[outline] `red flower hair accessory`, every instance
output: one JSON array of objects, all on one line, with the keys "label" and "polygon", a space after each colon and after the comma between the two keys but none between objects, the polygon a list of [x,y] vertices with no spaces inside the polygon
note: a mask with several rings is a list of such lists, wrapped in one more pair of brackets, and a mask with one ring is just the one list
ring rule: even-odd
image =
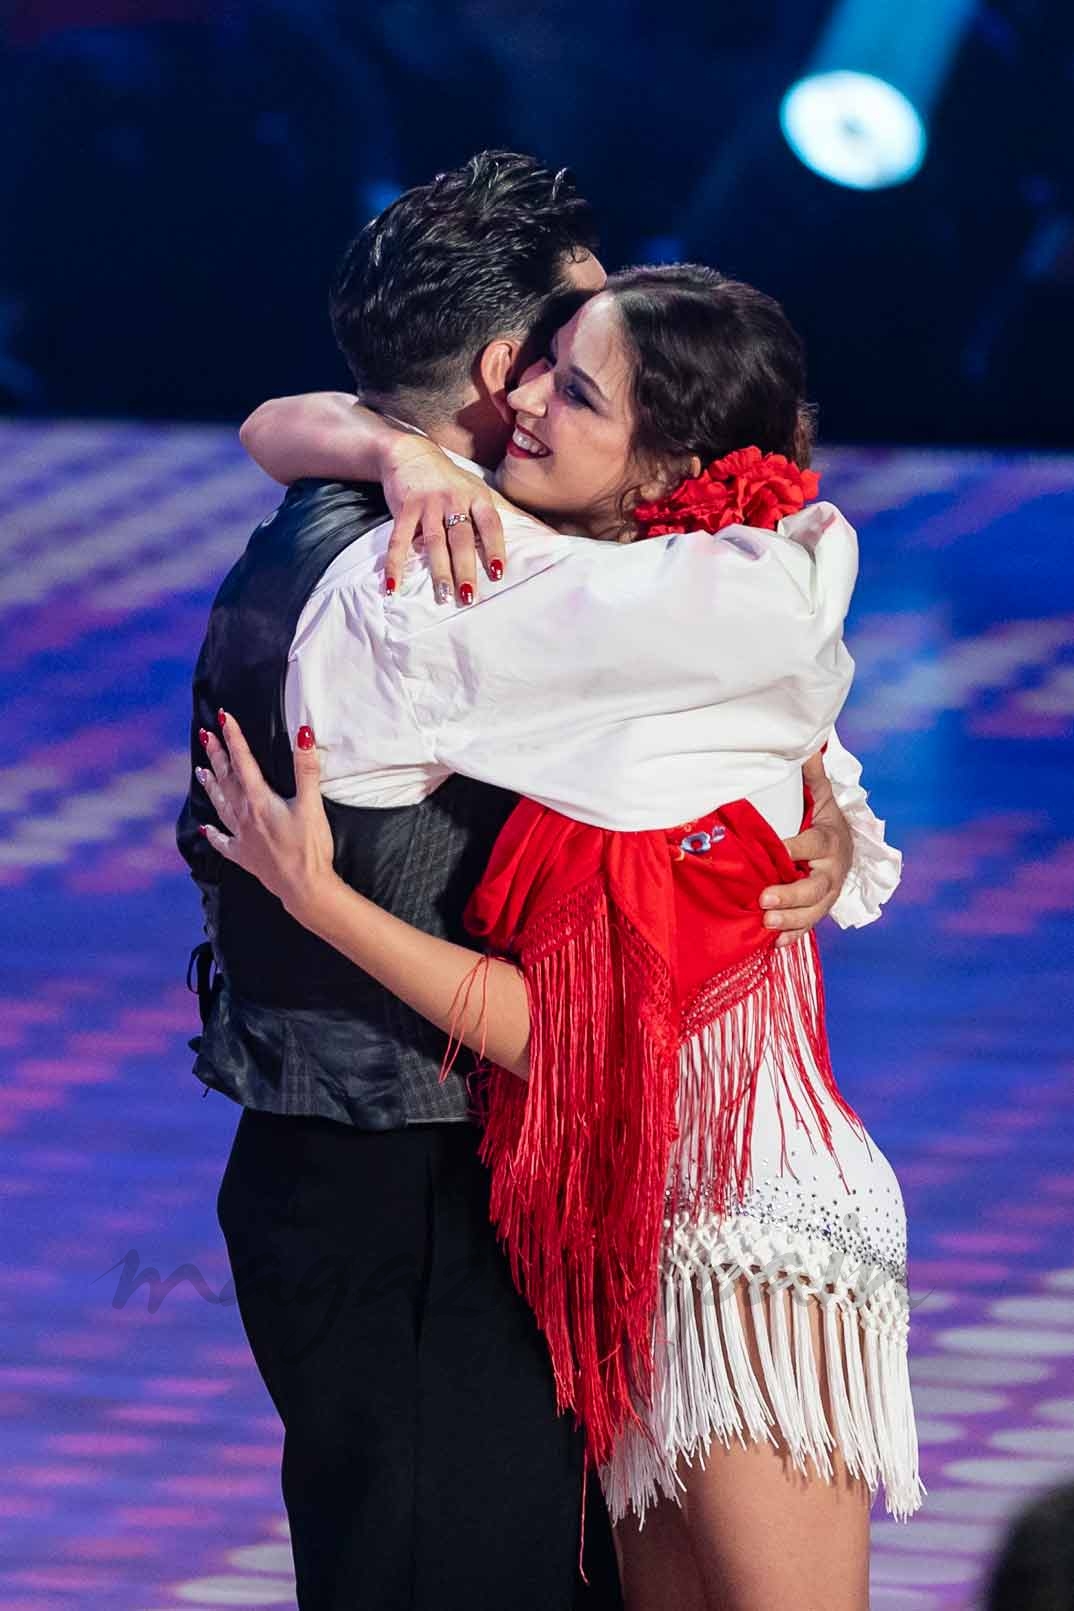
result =
[{"label": "red flower hair accessory", "polygon": [[751,446],[731,453],[713,462],[696,477],[686,479],[661,499],[637,504],[633,513],[642,538],[695,531],[717,532],[735,523],[773,531],[783,517],[796,512],[818,495],[819,474],[800,468],[782,454],[763,454],[757,446]]}]

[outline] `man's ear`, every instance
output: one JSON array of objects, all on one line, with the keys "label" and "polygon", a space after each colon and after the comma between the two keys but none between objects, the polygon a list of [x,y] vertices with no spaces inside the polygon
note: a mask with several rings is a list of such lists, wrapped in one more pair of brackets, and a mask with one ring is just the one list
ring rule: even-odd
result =
[{"label": "man's ear", "polygon": [[480,385],[506,424],[512,423],[513,415],[507,403],[507,394],[515,384],[515,369],[522,343],[505,338],[490,342],[484,349],[480,357],[478,367],[478,377]]}]

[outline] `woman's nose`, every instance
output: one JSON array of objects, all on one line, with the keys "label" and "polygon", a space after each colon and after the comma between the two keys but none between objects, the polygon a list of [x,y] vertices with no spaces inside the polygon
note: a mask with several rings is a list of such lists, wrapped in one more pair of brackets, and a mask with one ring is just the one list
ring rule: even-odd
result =
[{"label": "woman's nose", "polygon": [[516,412],[524,412],[531,415],[540,416],[545,412],[547,393],[547,378],[551,372],[551,366],[547,359],[541,359],[528,367],[523,373],[517,386],[507,395],[507,404]]}]

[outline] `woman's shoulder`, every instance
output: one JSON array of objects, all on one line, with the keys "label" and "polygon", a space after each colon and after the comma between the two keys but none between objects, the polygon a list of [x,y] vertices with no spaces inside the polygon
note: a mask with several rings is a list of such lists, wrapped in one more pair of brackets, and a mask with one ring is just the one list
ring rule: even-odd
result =
[{"label": "woman's shoulder", "polygon": [[859,571],[856,531],[835,504],[821,500],[781,519],[774,530],[741,524],[726,527],[714,537],[695,533],[672,541],[707,544],[725,561],[722,567],[695,558],[693,563],[700,580],[699,593],[705,592],[704,574],[710,573],[709,587],[724,592],[732,582],[756,599],[769,598],[774,608],[805,603],[810,611],[820,610],[827,616],[833,610],[846,611]]},{"label": "woman's shoulder", "polygon": [[825,502],[812,505],[783,523],[792,527],[786,534],[794,543],[810,552],[821,587],[833,594],[851,594],[856,583],[859,565],[858,540],[856,530],[833,502]]},{"label": "woman's shoulder", "polygon": [[844,547],[857,551],[857,532],[836,505],[828,501],[816,501],[794,514],[784,517],[776,527],[776,534],[815,552],[823,541],[828,548]]}]

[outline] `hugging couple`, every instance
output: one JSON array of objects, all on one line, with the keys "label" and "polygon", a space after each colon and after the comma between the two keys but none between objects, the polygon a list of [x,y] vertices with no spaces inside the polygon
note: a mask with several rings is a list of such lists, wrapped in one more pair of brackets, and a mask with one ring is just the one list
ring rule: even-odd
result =
[{"label": "hugging couple", "polygon": [[604,274],[589,209],[569,176],[514,153],[488,152],[394,201],[348,248],[332,294],[332,323],[362,399],[334,394],[266,403],[242,430],[248,451],[290,490],[220,586],[195,674],[191,785],[178,836],[204,900],[198,1078],[243,1106],[217,1203],[244,1327],[285,1429],[282,1475],[301,1611],[538,1611],[624,1604],[632,1611],[862,1611],[867,1606],[869,1504],[882,1487],[889,1513],[907,1518],[922,1498],[907,1364],[906,1222],[897,1178],[834,1080],[813,927],[829,912],[845,927],[870,923],[899,880],[899,866],[834,730],[854,669],[841,636],[857,567],[855,534],[832,504],[817,501],[801,343],[776,302],[696,264]]}]

